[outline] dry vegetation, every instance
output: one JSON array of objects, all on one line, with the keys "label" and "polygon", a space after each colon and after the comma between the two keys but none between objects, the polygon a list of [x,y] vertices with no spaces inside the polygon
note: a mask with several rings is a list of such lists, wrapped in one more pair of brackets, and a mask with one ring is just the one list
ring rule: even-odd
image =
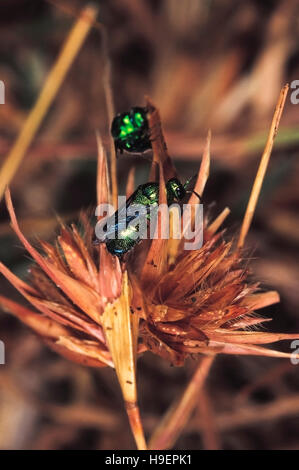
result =
[{"label": "dry vegetation", "polygon": [[[108,149],[108,117],[105,87],[108,72],[101,25],[105,24],[116,112],[134,105],[144,105],[144,94],[150,96],[159,107],[169,149],[182,180],[197,173],[208,128],[212,128],[211,167],[204,200],[214,218],[228,205],[232,209],[227,221],[229,237],[240,226],[279,92],[283,84],[299,78],[299,44],[298,2],[292,0],[244,1],[224,0],[169,0],[159,1],[113,0],[99,3],[98,21],[84,41],[37,134],[12,178],[10,186],[21,229],[35,247],[37,238],[52,241],[57,227],[57,216],[68,222],[76,220],[80,210],[93,208],[96,203],[96,164],[97,148],[95,129],[99,130]],[[52,352],[14,317],[0,312],[0,337],[6,344],[6,366],[0,366],[0,448],[53,449],[96,449],[134,448],[116,376],[111,369],[87,369],[69,362]],[[299,370],[286,359],[237,356],[219,356],[213,365],[190,422],[176,444],[179,449],[298,449],[299,425]],[[260,199],[247,242],[253,278],[261,280],[264,288],[277,290],[282,298],[280,303],[259,311],[263,317],[274,317],[261,331],[295,333],[299,331],[298,248],[299,243],[298,192],[299,164],[298,106],[292,104],[288,97]],[[56,1],[2,0],[0,8],[0,78],[6,85],[6,105],[0,105],[0,156],[4,163],[36,99],[70,29],[85,2],[81,1]],[[183,391],[195,367],[195,361],[189,360],[184,368],[174,368],[161,358],[146,354],[139,359],[139,398],[146,436],[152,435],[164,412]],[[0,259],[16,274],[25,279],[29,261],[10,228],[8,215],[2,200],[0,216]],[[129,169],[136,167],[136,183],[145,182],[150,162],[141,157],[123,156],[117,161],[120,190],[124,192]],[[17,301],[22,299],[2,276],[0,283],[0,294]],[[289,344],[285,342],[280,349],[290,353]]]}]

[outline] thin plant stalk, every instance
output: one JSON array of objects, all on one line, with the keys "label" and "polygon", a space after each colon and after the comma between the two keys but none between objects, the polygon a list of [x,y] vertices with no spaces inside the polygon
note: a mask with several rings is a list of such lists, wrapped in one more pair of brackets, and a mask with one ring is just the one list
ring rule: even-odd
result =
[{"label": "thin plant stalk", "polygon": [[97,8],[94,6],[88,6],[83,9],[81,14],[71,30],[53,67],[48,75],[45,83],[17,138],[0,171],[0,200],[2,197],[6,187],[11,182],[40,126],[56,95],[66,75],[92,26],[97,14]]},{"label": "thin plant stalk", "polygon": [[223,223],[226,218],[230,213],[230,209],[227,207],[226,207],[209,226],[207,230],[208,233],[211,237],[214,233],[218,232],[217,231]]},{"label": "thin plant stalk", "polygon": [[[78,9],[68,6],[70,5],[63,4],[57,0],[46,0],[47,2],[55,7],[69,16],[77,18],[80,14],[80,12],[78,16]],[[93,27],[102,32],[103,26],[98,20],[97,22],[94,18],[93,22]],[[90,20],[87,16],[85,19],[86,21],[90,21]]]},{"label": "thin plant stalk", "polygon": [[241,249],[244,245],[245,239],[249,230],[256,207],[259,196],[273,147],[274,140],[277,132],[289,87],[287,83],[282,89],[277,103],[267,140],[253,186],[248,203],[243,221],[238,242],[238,248]]},{"label": "thin plant stalk", "polygon": [[126,409],[129,420],[130,425],[136,444],[138,450],[147,450],[147,447],[144,435],[143,427],[141,419],[140,414],[139,408],[137,404],[126,403]]},{"label": "thin plant stalk", "polygon": [[[109,57],[108,48],[107,35],[106,30],[102,27],[102,48],[105,64],[104,69],[103,80],[103,84],[109,125],[112,123],[115,113],[114,101],[111,83],[111,62]],[[112,202],[116,210],[117,209],[118,197],[117,164],[116,150],[113,138],[110,135],[110,170],[111,180]]]},{"label": "thin plant stalk", "polygon": [[205,450],[218,450],[221,448],[220,439],[215,424],[215,417],[213,411],[213,406],[211,402],[210,397],[205,387],[201,387],[203,388],[199,391],[198,398],[197,412],[201,425],[201,432],[203,444]]}]

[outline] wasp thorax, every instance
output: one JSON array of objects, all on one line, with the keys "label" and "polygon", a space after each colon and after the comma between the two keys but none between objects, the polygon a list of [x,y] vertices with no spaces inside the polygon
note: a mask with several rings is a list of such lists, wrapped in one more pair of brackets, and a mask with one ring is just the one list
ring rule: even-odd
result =
[{"label": "wasp thorax", "polygon": [[151,144],[149,136],[149,127],[147,117],[147,112],[146,108],[138,107],[133,107],[127,112],[116,115],[112,122],[111,131],[115,144],[116,148],[121,151],[125,150],[129,152],[142,152],[151,148]]}]

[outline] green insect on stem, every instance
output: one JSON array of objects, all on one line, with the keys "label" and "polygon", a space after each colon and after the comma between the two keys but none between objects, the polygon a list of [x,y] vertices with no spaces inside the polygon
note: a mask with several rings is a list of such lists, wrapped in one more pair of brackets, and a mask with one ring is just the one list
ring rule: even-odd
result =
[{"label": "green insect on stem", "polygon": [[124,151],[137,153],[147,151],[145,150],[151,149],[150,134],[147,116],[147,109],[140,107],[133,107],[127,112],[116,115],[112,122],[111,131],[115,144],[116,149],[122,153]]}]

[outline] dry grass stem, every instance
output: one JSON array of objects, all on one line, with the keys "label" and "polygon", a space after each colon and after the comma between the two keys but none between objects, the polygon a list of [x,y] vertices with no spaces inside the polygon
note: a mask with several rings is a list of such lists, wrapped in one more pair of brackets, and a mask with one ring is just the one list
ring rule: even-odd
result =
[{"label": "dry grass stem", "polygon": [[247,207],[242,225],[238,242],[238,248],[241,249],[244,245],[245,239],[249,230],[256,207],[259,196],[269,161],[274,142],[277,132],[289,87],[287,84],[282,89],[277,103],[273,118],[268,137],[264,151],[262,155],[260,163],[253,186]]},{"label": "dry grass stem", "polygon": [[[105,62],[103,77],[103,85],[105,97],[108,120],[109,125],[111,124],[115,115],[115,109],[112,89],[111,82],[111,64],[109,56],[108,47],[108,40],[106,30],[102,27],[102,49]],[[117,165],[117,159],[116,150],[113,139],[109,131],[110,153],[110,173],[111,179],[112,201],[115,208],[117,209],[118,197]]]},{"label": "dry grass stem", "polygon": [[[0,199],[1,199],[7,185],[9,185],[34,137],[40,126],[55,97],[68,71],[79,51],[90,29],[97,14],[97,8],[93,6],[87,6],[82,11],[80,16],[71,30],[64,44],[56,62],[47,77],[46,81],[34,106],[28,116],[19,134],[0,171]],[[90,21],[86,21],[87,17]]]},{"label": "dry grass stem", "polygon": [[220,437],[218,434],[215,424],[215,418],[212,403],[206,387],[203,387],[199,390],[198,397],[197,411],[201,425],[201,431],[204,449],[207,450],[216,450],[221,449]]},{"label": "dry grass stem", "polygon": [[207,229],[207,233],[210,237],[211,236],[217,232],[217,231],[223,223],[224,221],[230,213],[230,210],[227,206],[217,217],[208,227]]},{"label": "dry grass stem", "polygon": [[108,170],[107,165],[107,161],[106,152],[101,139],[99,133],[96,133],[97,145],[98,150],[97,169],[97,205],[110,203],[109,196],[110,193],[109,188]]}]

